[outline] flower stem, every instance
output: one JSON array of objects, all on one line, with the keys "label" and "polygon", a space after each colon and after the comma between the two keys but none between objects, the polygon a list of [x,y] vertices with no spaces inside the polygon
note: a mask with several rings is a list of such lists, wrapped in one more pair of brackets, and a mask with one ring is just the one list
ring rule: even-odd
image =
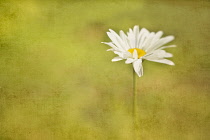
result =
[{"label": "flower stem", "polygon": [[137,134],[137,87],[136,89],[137,85],[136,87],[137,83],[136,74],[134,70],[133,71],[133,115],[132,113],[133,117],[133,121],[134,135],[134,140],[138,139],[136,138]]}]

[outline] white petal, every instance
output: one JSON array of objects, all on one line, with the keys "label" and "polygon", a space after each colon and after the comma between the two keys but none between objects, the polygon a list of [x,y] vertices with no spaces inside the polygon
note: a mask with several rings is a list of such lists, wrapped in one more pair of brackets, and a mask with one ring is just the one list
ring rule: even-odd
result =
[{"label": "white petal", "polygon": [[129,46],[128,39],[125,33],[121,30],[120,33],[120,35],[125,44],[126,51],[127,50],[128,50],[132,47]]},{"label": "white petal", "polygon": [[143,28],[142,28],[139,34],[138,41],[138,48],[142,49],[143,46],[142,45],[145,41],[148,35],[149,35],[149,31],[147,29]]},{"label": "white petal", "polygon": [[111,32],[107,32],[107,34],[114,44],[118,47],[120,47],[121,46],[118,41],[117,41],[115,37]]},{"label": "white petal", "polygon": [[133,56],[134,59],[137,59],[138,57],[138,51],[137,53],[136,49],[134,49]]},{"label": "white petal", "polygon": [[139,77],[141,77],[143,74],[142,59],[139,59],[135,61],[134,60],[133,65],[134,71],[136,72]]},{"label": "white petal", "polygon": [[130,52],[126,51],[128,52],[124,52],[125,57],[128,58],[132,58],[133,56]]},{"label": "white petal", "polygon": [[114,31],[110,29],[109,28],[110,33],[114,36],[116,40],[119,44],[121,46],[118,46],[124,49],[127,50],[126,47],[126,45],[123,39]]},{"label": "white petal", "polygon": [[135,35],[132,30],[133,29],[129,29],[128,36],[128,41],[129,45],[131,48],[135,48],[136,46],[136,39]]},{"label": "white petal", "polygon": [[114,49],[115,50],[119,50],[118,47],[117,47],[111,42],[100,42],[107,45],[108,45]]},{"label": "white petal", "polygon": [[112,63],[113,62],[119,61],[124,59],[120,57],[116,57],[112,59]]},{"label": "white petal", "polygon": [[118,51],[114,51],[115,54],[119,55],[119,57],[123,58],[123,53]]},{"label": "white petal", "polygon": [[139,33],[139,26],[137,25],[135,25],[133,29],[134,33]]},{"label": "white petal", "polygon": [[139,26],[135,25],[133,31],[135,39],[134,43],[135,41],[135,48],[139,47],[137,46],[138,44],[137,45],[138,41],[139,30]]},{"label": "white petal", "polygon": [[129,32],[127,33],[133,34],[133,32],[131,28],[129,28]]},{"label": "white petal", "polygon": [[144,59],[163,59],[164,57],[169,58],[169,57],[173,57],[174,56],[170,53],[168,53],[164,50],[156,50],[151,53],[144,56]]},{"label": "white petal", "polygon": [[118,40],[115,35],[113,33],[109,32],[107,32],[107,34],[112,41],[119,49],[124,50],[124,48],[120,41],[119,42],[119,38]]},{"label": "white petal", "polygon": [[155,60],[151,59],[153,60],[148,59],[146,59],[150,61],[162,63],[170,65],[175,65],[173,62],[167,59],[158,59],[156,60],[154,59]]},{"label": "white petal", "polygon": [[174,57],[173,56],[173,54],[169,53],[166,52],[164,56],[166,58]]},{"label": "white petal", "polygon": [[116,51],[112,48],[107,50],[105,51]]},{"label": "white petal", "polygon": [[162,46],[163,45],[168,43],[172,41],[173,39],[174,41],[174,36],[169,36],[162,38],[154,44],[153,49],[156,49]]},{"label": "white petal", "polygon": [[128,52],[114,51],[114,53],[118,55],[120,57],[124,59],[126,59],[130,57],[132,57],[132,55]]},{"label": "white petal", "polygon": [[173,56],[171,53],[168,53],[164,50],[157,50],[153,52],[157,55],[158,58],[170,57],[174,57]]},{"label": "white petal", "polygon": [[154,36],[152,40],[151,41],[150,45],[147,47],[146,51],[149,52],[150,52],[150,49],[151,51],[154,47],[154,44],[158,41],[163,34],[163,32],[162,31],[158,31]]},{"label": "white petal", "polygon": [[163,31],[158,31],[155,36],[156,39],[160,39],[163,34]]},{"label": "white petal", "polygon": [[126,58],[128,59],[124,62],[127,64],[133,63],[136,59],[130,58]]},{"label": "white petal", "polygon": [[153,33],[152,31],[146,38],[143,44],[142,45],[142,49],[146,51],[147,51],[147,49],[150,45],[150,44],[152,41],[155,35],[154,31]]},{"label": "white petal", "polygon": [[160,48],[157,49],[163,49],[167,48],[176,47],[176,45],[170,45],[168,46],[164,46]]}]

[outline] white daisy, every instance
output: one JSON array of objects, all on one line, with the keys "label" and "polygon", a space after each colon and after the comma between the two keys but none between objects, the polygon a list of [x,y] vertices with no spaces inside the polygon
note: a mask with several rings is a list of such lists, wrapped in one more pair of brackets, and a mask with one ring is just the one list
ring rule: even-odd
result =
[{"label": "white daisy", "polygon": [[101,42],[108,45],[112,47],[113,48],[106,50],[108,51],[112,51],[119,56],[112,59],[112,62],[119,61],[125,59],[126,59],[125,63],[128,64],[133,64],[133,67],[138,76],[140,77],[143,75],[143,71],[142,62],[145,59],[151,61],[168,64],[169,65],[175,65],[173,62],[164,58],[169,58],[173,56],[171,53],[168,53],[164,50],[163,49],[172,47],[176,47],[176,45],[162,46],[166,44],[174,39],[174,36],[168,36],[161,38],[163,34],[162,30],[156,33],[147,31],[149,30],[143,28],[139,31],[139,26],[134,26],[133,30],[129,28],[129,33],[128,31],[127,35],[121,30],[118,35],[117,33],[110,29],[107,33],[112,42]]}]

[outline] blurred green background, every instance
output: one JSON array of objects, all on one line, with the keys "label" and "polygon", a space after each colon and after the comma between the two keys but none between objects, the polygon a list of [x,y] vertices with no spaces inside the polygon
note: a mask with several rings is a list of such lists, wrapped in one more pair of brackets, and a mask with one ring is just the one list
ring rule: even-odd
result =
[{"label": "blurred green background", "polygon": [[210,140],[210,90],[209,86],[210,78],[209,48],[210,44],[209,38],[210,26],[210,2],[206,0],[179,0],[175,1],[169,0],[132,0],[100,0],[94,1],[76,0],[72,1],[64,0],[0,0],[0,140],[127,140],[131,140],[133,135],[131,111],[132,107],[132,67],[121,62],[112,63],[111,59],[115,56],[112,52],[105,52],[109,47],[99,42],[110,41],[105,32],[110,28],[116,31],[122,30],[126,31],[135,24],[155,32],[163,29],[165,35],[173,35],[177,38],[170,44],[176,44],[178,48],[171,48],[166,50],[174,54],[173,60],[177,66],[172,66],[144,61],[144,76],[138,79],[138,119],[139,127],[138,136],[140,140]]}]

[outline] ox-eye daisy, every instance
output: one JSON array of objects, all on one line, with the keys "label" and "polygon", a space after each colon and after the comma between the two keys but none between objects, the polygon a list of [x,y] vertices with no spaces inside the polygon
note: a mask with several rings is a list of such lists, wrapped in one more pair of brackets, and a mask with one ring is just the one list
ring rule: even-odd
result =
[{"label": "ox-eye daisy", "polygon": [[107,33],[112,42],[101,42],[108,45],[112,47],[113,48],[106,50],[108,51],[112,51],[119,56],[112,59],[113,62],[118,61],[125,59],[126,59],[125,63],[128,64],[133,64],[133,67],[138,76],[141,77],[143,74],[143,70],[142,63],[143,59],[156,62],[163,63],[170,65],[174,65],[175,64],[171,61],[164,58],[169,58],[173,56],[171,53],[168,53],[164,50],[163,49],[171,47],[175,47],[175,45],[163,46],[164,45],[168,43],[174,39],[174,36],[168,36],[161,38],[163,34],[162,30],[157,32],[158,33],[150,32],[147,29],[143,28],[139,31],[139,26],[134,26],[133,30],[129,28],[129,33],[128,31],[127,35],[121,30],[118,35],[117,33],[110,29]]}]

